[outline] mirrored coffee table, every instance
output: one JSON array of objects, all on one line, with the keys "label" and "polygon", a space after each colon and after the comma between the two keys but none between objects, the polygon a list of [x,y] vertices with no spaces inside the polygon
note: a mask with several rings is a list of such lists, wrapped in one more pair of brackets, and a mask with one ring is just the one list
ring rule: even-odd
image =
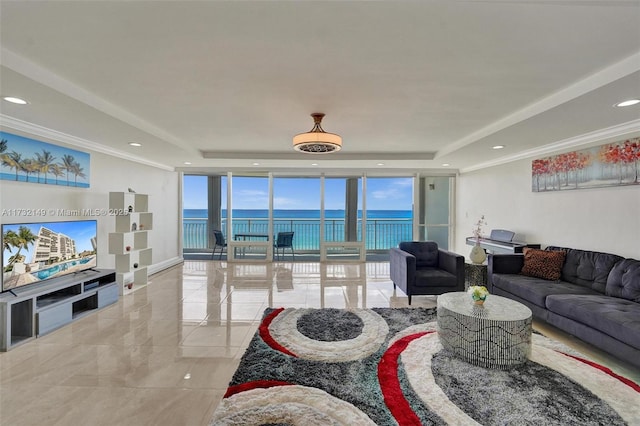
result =
[{"label": "mirrored coffee table", "polygon": [[505,369],[525,363],[531,355],[532,312],[529,308],[518,302],[497,295],[489,295],[483,306],[475,305],[467,292],[450,292],[437,297],[437,319],[439,339],[443,347],[461,359],[471,364],[488,368]]}]

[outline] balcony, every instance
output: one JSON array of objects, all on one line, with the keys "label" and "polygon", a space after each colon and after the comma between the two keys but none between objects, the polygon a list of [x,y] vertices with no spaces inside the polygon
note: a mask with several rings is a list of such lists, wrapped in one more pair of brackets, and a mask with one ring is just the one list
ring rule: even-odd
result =
[{"label": "balcony", "polygon": [[[367,220],[366,227],[365,244],[367,252],[385,252],[391,247],[397,246],[400,241],[413,240],[412,219],[381,218]],[[294,245],[296,253],[318,253],[320,249],[320,220],[304,218],[278,218],[273,221],[273,234],[283,231],[295,231]],[[184,218],[183,227],[184,249],[201,249],[209,247],[206,218]],[[268,220],[261,218],[244,218],[233,220],[232,236],[242,233],[268,234]],[[325,241],[334,242],[344,241],[345,231],[345,221],[341,219],[325,219],[324,226]],[[357,227],[358,233],[358,241],[362,241],[362,223],[359,219]],[[231,239],[226,234],[227,222],[223,219],[222,228],[226,238]]]}]

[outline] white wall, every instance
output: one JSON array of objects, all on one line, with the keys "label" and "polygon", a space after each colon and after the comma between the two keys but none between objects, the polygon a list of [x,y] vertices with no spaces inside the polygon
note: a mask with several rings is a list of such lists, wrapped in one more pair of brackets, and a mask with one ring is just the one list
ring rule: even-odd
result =
[{"label": "white wall", "polygon": [[[154,272],[160,265],[179,262],[182,255],[179,249],[179,192],[180,180],[179,173],[148,166],[99,153],[83,150],[91,154],[90,177],[90,189],[0,180],[0,209],[6,213],[14,209],[64,209],[75,210],[108,208],[109,192],[126,191],[129,186],[137,192],[149,194],[149,209],[153,214],[153,230],[149,232],[148,239],[149,247],[153,248],[153,264],[149,271]],[[115,256],[108,254],[108,233],[115,231],[115,218],[111,216],[88,216],[48,215],[44,217],[29,217],[6,214],[0,217],[0,223],[10,223],[94,219],[98,220],[98,268],[115,268]]]},{"label": "white wall", "polygon": [[472,172],[461,174],[457,180],[456,203],[456,226],[455,251],[468,257],[471,247],[465,244],[465,238],[472,235],[474,224],[483,213],[488,224],[484,230],[487,235],[494,228],[511,230],[523,236],[526,242],[539,243],[544,247],[553,245],[604,252],[640,259],[640,185],[537,193],[531,192],[531,160],[523,160]]}]

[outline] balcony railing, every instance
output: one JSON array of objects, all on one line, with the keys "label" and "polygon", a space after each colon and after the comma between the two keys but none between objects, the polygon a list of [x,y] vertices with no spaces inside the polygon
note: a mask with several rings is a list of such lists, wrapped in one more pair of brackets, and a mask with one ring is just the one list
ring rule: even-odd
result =
[{"label": "balcony railing", "polygon": [[[387,250],[391,247],[396,247],[400,241],[412,241],[412,219],[404,219],[390,218],[388,219],[368,219],[366,225],[366,250],[370,251]],[[295,232],[294,245],[296,252],[318,252],[320,248],[320,220],[291,218],[287,219],[279,218],[274,220],[273,232],[291,231]],[[199,249],[209,247],[208,237],[213,234],[207,232],[207,220],[202,218],[184,218],[183,225],[184,249]],[[249,233],[268,234],[268,220],[261,218],[234,219],[232,234]],[[331,242],[345,241],[345,221],[341,219],[325,219],[325,240]],[[357,229],[358,241],[362,241],[362,224],[359,219]],[[222,230],[226,238],[230,239],[226,232],[226,220],[223,219]]]}]

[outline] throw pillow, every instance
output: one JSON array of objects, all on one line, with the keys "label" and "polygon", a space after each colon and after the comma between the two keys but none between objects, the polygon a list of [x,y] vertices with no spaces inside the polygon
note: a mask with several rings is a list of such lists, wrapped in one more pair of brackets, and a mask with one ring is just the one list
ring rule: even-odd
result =
[{"label": "throw pillow", "polygon": [[561,273],[566,253],[563,251],[553,251],[525,248],[524,251],[524,265],[520,274],[554,281],[560,280]]}]

